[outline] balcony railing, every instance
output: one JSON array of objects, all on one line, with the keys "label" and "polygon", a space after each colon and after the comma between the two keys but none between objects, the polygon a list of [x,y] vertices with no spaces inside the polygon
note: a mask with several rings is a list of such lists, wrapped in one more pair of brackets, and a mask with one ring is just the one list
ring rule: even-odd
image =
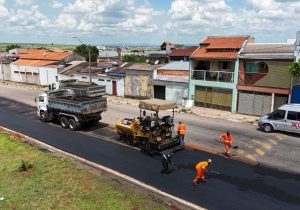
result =
[{"label": "balcony railing", "polygon": [[216,82],[220,82],[233,83],[234,81],[234,72],[223,71],[219,71],[201,70],[193,70],[192,75],[192,79],[195,80],[211,81]]}]

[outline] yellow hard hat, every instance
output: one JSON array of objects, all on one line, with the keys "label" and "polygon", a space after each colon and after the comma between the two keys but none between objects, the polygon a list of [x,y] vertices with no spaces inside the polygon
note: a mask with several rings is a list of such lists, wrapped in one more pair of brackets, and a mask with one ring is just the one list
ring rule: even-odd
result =
[{"label": "yellow hard hat", "polygon": [[210,164],[212,164],[212,161],[213,160],[209,159],[206,161]]}]

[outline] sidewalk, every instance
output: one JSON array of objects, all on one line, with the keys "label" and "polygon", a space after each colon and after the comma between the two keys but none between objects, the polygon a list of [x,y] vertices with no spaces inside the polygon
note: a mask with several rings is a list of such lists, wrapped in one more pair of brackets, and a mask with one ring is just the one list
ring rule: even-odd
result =
[{"label": "sidewalk", "polygon": [[[228,111],[224,111],[220,110],[206,108],[200,107],[192,107],[191,109],[187,109],[183,107],[179,106],[178,107],[175,111],[178,112],[185,112],[188,114],[193,114],[197,116],[205,117],[210,118],[223,119],[236,122],[244,122],[254,124],[256,125],[259,117],[257,116],[253,116],[235,113],[232,113]],[[107,100],[113,102],[123,104],[128,104],[134,106],[138,106],[140,100],[113,96],[107,96]]]}]

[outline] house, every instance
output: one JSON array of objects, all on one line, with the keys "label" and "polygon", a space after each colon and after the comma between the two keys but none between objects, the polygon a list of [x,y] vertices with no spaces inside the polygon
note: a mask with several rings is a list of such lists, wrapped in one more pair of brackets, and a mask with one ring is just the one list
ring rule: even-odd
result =
[{"label": "house", "polygon": [[263,115],[269,113],[280,106],[287,103],[288,104],[292,77],[288,70],[289,65],[291,65],[294,60],[294,44],[278,43],[274,44],[264,43],[247,43],[241,51],[239,55],[239,70],[237,88],[238,92],[237,109],[239,113],[254,115]]},{"label": "house", "polygon": [[102,62],[117,61],[119,60],[119,53],[117,51],[109,50],[102,50],[104,51],[99,51],[99,54],[97,60],[98,63]]},{"label": "house", "polygon": [[202,41],[199,48],[190,56],[190,65],[191,69],[190,73],[189,94],[189,99],[194,101],[194,105],[204,107],[225,110],[235,112],[236,108],[237,92],[236,88],[238,76],[238,53],[242,47],[244,45],[248,42],[253,42],[254,38],[247,36],[209,36]]},{"label": "house", "polygon": [[[125,71],[123,70],[127,63],[122,63],[117,65],[115,62],[101,62],[96,64],[92,62],[91,71],[91,81],[99,85],[106,85],[106,93],[110,95],[121,96],[119,97],[124,97],[124,85]],[[90,81],[90,77],[89,68],[88,62],[83,62],[81,63],[75,63],[61,71],[59,75],[58,80],[67,79],[78,79],[79,81],[88,82]]]},{"label": "house", "polygon": [[[300,104],[300,78],[293,78],[292,91],[291,98],[290,102],[292,103],[296,103]],[[299,30],[296,34],[296,39],[294,43],[295,44],[295,48],[294,52],[295,60],[296,62],[300,60],[300,32]]]},{"label": "house", "polygon": [[124,67],[126,76],[125,77],[125,97],[144,99],[152,98],[153,94],[153,83],[152,85],[154,71],[162,66],[161,64],[159,65],[154,65],[143,63],[130,63],[132,64],[128,64],[125,68]]},{"label": "house", "polygon": [[170,56],[170,61],[189,61],[191,55],[195,52],[198,47],[199,46],[193,46],[188,48],[182,49],[175,49],[170,53],[169,58]]},{"label": "house", "polygon": [[169,41],[165,41],[161,44],[160,48],[162,51],[166,51],[168,45],[172,45],[173,44]]},{"label": "house", "polygon": [[11,71],[10,64],[16,60],[17,58],[14,54],[6,53],[0,53],[0,80],[4,80],[9,81],[11,80]]},{"label": "house", "polygon": [[19,59],[14,62],[10,64],[11,72],[11,81],[27,83],[42,85],[47,85],[51,83],[56,81],[59,69],[63,68],[68,62],[75,60],[85,60],[83,57],[73,52],[66,51],[62,52],[56,52],[48,50],[42,49],[32,49],[20,51],[17,55]]},{"label": "house", "polygon": [[154,72],[153,82],[154,98],[156,98],[175,102],[178,104],[182,104],[182,99],[187,98],[188,96],[189,69],[189,62],[177,61],[178,62],[173,62],[160,67],[156,70]]}]

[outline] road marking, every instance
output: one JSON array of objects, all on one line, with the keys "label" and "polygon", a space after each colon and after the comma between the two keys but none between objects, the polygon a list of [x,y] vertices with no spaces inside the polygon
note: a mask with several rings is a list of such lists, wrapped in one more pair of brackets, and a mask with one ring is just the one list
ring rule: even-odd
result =
[{"label": "road marking", "polygon": [[253,142],[260,145],[265,148],[265,149],[270,150],[272,149],[272,145],[268,144],[269,143],[264,143],[254,139],[251,141]]},{"label": "road marking", "polygon": [[263,156],[264,156],[265,152],[264,153],[261,149],[257,148],[255,150],[258,155]]},{"label": "road marking", "polygon": [[245,151],[241,149],[237,150],[237,153],[240,154],[240,155],[245,153]]},{"label": "road marking", "polygon": [[253,161],[257,162],[257,159],[253,156],[249,154],[248,153],[245,157]]},{"label": "road marking", "polygon": [[278,143],[276,141],[272,139],[268,139],[268,141],[275,145]]},{"label": "road marking", "polygon": [[252,149],[254,146],[250,144],[246,143],[245,142],[245,146],[248,148]]}]

